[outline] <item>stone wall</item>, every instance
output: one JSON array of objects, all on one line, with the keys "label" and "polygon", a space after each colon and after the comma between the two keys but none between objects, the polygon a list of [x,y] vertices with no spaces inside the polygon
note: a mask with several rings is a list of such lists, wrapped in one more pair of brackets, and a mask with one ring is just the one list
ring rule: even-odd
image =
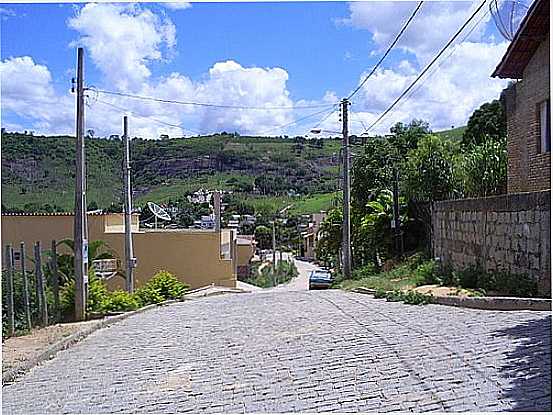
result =
[{"label": "stone wall", "polygon": [[551,163],[551,152],[540,152],[540,127],[538,109],[539,103],[550,98],[550,66],[549,33],[546,39],[539,47],[525,69],[523,75],[523,79],[513,84],[502,93],[502,100],[505,107],[507,119],[508,186],[508,193],[530,192],[550,189],[551,185],[550,167]]},{"label": "stone wall", "polygon": [[472,265],[478,265],[487,271],[505,270],[518,274],[526,274],[534,276],[538,280],[541,293],[549,293],[551,277],[551,233],[550,218],[551,214],[550,191],[513,194],[485,198],[436,202],[432,209],[432,225],[433,229],[432,246],[434,256],[440,258],[444,264],[449,265],[456,269],[462,269]]}]

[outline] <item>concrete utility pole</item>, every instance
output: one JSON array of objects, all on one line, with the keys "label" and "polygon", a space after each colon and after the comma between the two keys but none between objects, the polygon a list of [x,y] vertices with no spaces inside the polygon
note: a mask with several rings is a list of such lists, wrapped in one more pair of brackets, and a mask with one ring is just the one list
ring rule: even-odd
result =
[{"label": "concrete utility pole", "polygon": [[214,217],[214,228],[215,232],[220,232],[221,228],[221,194],[219,191],[215,191],[213,194]]},{"label": "concrete utility pole", "polygon": [[399,206],[399,176],[397,167],[394,167],[393,172],[393,216],[394,216],[392,224],[394,228],[394,239],[396,252],[399,256],[403,256],[403,240],[401,228]]},{"label": "concrete utility pole", "polygon": [[277,270],[276,269],[276,227],[275,220],[273,220],[272,225],[272,237],[273,257],[273,271]]},{"label": "concrete utility pole", "polygon": [[136,264],[136,260],[133,255],[132,232],[131,225],[132,203],[131,177],[130,156],[130,147],[128,133],[128,117],[124,115],[123,122],[124,161],[123,172],[124,176],[125,196],[125,249],[126,271],[126,288],[129,293],[133,293],[134,289],[134,278],[133,271]]},{"label": "concrete utility pole", "polygon": [[77,115],[76,124],[76,165],[74,235],[74,257],[75,279],[75,320],[80,321],[85,319],[86,311],[86,301],[88,286],[88,238],[86,208],[86,186],[85,182],[86,171],[85,164],[86,160],[84,136],[84,78],[83,48],[78,48],[77,77],[77,86],[76,111]]},{"label": "concrete utility pole", "polygon": [[349,279],[351,276],[351,236],[350,213],[350,187],[351,183],[350,178],[350,152],[349,143],[348,120],[348,107],[350,104],[347,99],[343,99],[341,103],[342,108],[343,136],[343,230],[342,244],[343,262],[343,274],[345,279]]}]

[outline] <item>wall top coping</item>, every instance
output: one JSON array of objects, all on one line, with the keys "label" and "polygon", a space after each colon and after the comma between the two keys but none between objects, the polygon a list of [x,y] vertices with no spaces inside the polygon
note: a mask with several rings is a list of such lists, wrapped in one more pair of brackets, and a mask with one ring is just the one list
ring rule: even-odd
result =
[{"label": "wall top coping", "polygon": [[514,193],[496,196],[481,198],[474,198],[450,200],[435,202],[432,208],[433,211],[488,211],[503,212],[524,211],[537,209],[540,210],[550,210],[551,206],[551,190],[532,192],[522,193]]}]

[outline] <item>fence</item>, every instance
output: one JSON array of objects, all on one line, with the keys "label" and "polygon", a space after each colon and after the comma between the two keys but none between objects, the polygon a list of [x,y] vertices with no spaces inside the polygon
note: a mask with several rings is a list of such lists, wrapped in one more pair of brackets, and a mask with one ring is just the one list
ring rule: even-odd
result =
[{"label": "fence", "polygon": [[[2,289],[3,337],[12,337],[16,332],[29,331],[36,326],[44,327],[60,322],[62,318],[60,300],[60,274],[58,268],[58,261],[57,244],[55,240],[51,243],[51,251],[43,251],[40,241],[34,243],[32,260],[28,260],[25,243],[21,243],[18,250],[9,244],[4,247],[4,268],[2,272],[3,291]],[[33,270],[26,269],[29,262],[33,264]]]}]

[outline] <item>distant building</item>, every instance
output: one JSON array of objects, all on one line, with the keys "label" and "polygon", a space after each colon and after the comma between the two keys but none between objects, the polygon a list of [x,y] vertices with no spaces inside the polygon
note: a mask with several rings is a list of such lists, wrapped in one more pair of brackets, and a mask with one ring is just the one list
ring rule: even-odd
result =
[{"label": "distant building", "polygon": [[327,212],[322,211],[311,215],[310,221],[308,225],[306,230],[302,234],[302,249],[301,256],[310,259],[316,259],[316,246],[319,239],[319,232],[321,223],[326,219]]},{"label": "distant building", "polygon": [[547,190],[551,187],[550,168],[551,164],[550,95],[550,41],[549,30],[550,0],[535,0],[521,24],[514,38],[492,76],[516,80],[502,94],[502,101],[506,111],[507,120],[508,172],[508,193],[514,193]]}]

